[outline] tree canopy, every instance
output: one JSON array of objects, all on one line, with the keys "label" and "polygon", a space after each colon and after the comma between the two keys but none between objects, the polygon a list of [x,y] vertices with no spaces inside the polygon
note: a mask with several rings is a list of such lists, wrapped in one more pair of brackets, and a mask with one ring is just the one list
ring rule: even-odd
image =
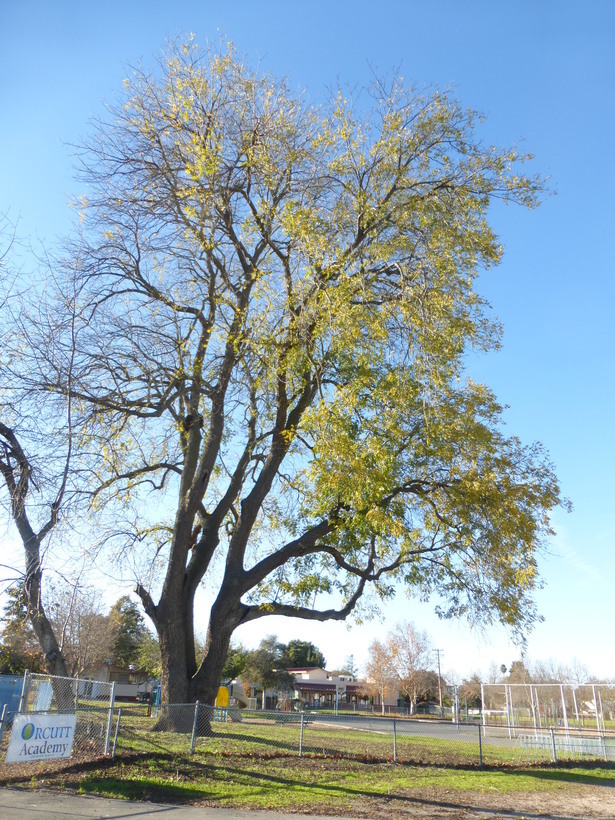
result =
[{"label": "tree canopy", "polygon": [[112,607],[109,614],[109,618],[112,629],[111,659],[116,665],[128,667],[132,664],[138,665],[142,646],[147,637],[147,631],[143,617],[137,605],[127,596],[122,596]]},{"label": "tree canopy", "polygon": [[285,668],[312,667],[319,667],[324,669],[326,666],[326,661],[322,652],[311,642],[298,639],[292,639],[284,648],[282,659],[282,663]]},{"label": "tree canopy", "polygon": [[22,590],[14,586],[7,591],[7,600],[3,609],[2,622],[2,627],[0,631],[0,674],[22,673],[26,670],[37,672],[43,671],[44,661],[38,641],[28,618],[28,610],[27,601]]},{"label": "tree canopy", "polygon": [[[561,501],[556,478],[539,444],[526,446],[502,430],[502,409],[490,389],[465,377],[465,352],[498,346],[498,328],[473,285],[479,272],[499,261],[502,249],[486,218],[494,199],[534,207],[541,190],[540,180],[521,173],[519,151],[483,145],[477,116],[444,93],[421,94],[397,80],[377,82],[354,101],[340,91],[319,109],[275,78],[249,70],[230,48],[211,54],[189,42],[176,45],[154,73],[138,68],[126,79],[123,97],[79,152],[85,195],[79,204],[80,224],[64,258],[73,318],[46,353],[42,393],[69,397],[79,438],[82,488],[101,515],[95,530],[123,567],[136,569],[138,594],[161,639],[163,697],[179,703],[192,696],[213,703],[232,633],[239,625],[274,614],[319,620],[347,618],[370,588],[385,600],[399,583],[417,597],[435,596],[440,614],[494,620],[522,629],[535,621],[536,552],[549,529],[548,512]],[[216,590],[204,652],[194,654],[194,601],[204,579]]]},{"label": "tree canopy", "polygon": [[426,632],[417,630],[411,622],[396,623],[394,628],[386,634],[383,641],[376,640],[370,645],[367,667],[367,692],[378,695],[384,710],[384,698],[391,695],[407,697],[413,714],[416,710],[417,702],[429,694],[432,689],[435,675],[436,691],[438,690],[438,676],[432,669],[435,657],[431,642]]},{"label": "tree canopy", "polygon": [[270,688],[287,689],[294,689],[294,677],[287,672],[284,666],[284,658],[286,647],[283,643],[279,642],[276,636],[272,635],[261,640],[258,648],[247,652],[245,656],[245,661],[241,674],[243,680],[252,685],[256,684],[262,687],[262,708],[266,709],[266,690]]},{"label": "tree canopy", "polygon": [[396,699],[398,695],[398,685],[399,681],[389,649],[383,642],[376,640],[369,645],[368,660],[366,666],[366,681],[363,690],[380,701],[383,716],[385,713],[385,698],[392,698]]},{"label": "tree canopy", "polygon": [[408,698],[414,713],[417,702],[428,691],[431,684],[430,679],[435,657],[431,642],[426,632],[417,630],[413,624],[408,622],[397,623],[393,630],[387,634],[386,645],[398,683],[398,689],[400,693]]}]

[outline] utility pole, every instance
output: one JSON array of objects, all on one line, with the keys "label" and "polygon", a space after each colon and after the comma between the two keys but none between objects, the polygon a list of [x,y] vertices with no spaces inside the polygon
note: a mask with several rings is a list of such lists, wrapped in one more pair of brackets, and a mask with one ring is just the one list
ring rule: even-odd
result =
[{"label": "utility pole", "polygon": [[440,717],[443,718],[443,708],[442,689],[441,668],[441,664],[440,657],[442,652],[442,655],[444,650],[436,649],[438,668],[438,681],[439,699],[440,713]]}]

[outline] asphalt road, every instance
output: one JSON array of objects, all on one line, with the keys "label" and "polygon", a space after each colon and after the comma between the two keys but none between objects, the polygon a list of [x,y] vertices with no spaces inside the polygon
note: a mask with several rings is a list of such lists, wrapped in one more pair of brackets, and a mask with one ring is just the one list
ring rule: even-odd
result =
[{"label": "asphalt road", "polygon": [[[336,716],[332,715],[315,716],[312,724],[332,725],[341,726],[345,728],[385,733],[392,735],[394,722],[397,736],[422,736],[436,738],[456,742],[479,743],[479,725],[456,724],[451,722],[430,720],[407,719],[395,719],[387,717],[373,717],[340,715]],[[489,735],[481,737],[483,744],[514,746],[519,745],[519,739],[510,739],[507,734],[501,733],[496,734],[494,729],[488,729]]]}]

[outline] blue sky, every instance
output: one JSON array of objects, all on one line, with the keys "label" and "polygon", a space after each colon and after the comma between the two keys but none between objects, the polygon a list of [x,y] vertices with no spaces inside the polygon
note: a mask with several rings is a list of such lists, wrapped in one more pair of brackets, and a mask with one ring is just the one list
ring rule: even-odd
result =
[{"label": "blue sky", "polygon": [[[0,1],[0,209],[19,222],[19,235],[51,243],[70,229],[72,214],[66,203],[81,192],[72,177],[71,144],[88,133],[88,120],[119,92],[128,62],[152,63],[167,38],[194,32],[198,41],[227,37],[250,62],[289,79],[291,87],[307,89],[314,99],[339,81],[358,86],[369,83],[372,73],[396,69],[419,86],[452,89],[464,104],[482,111],[487,118],[480,132],[486,143],[505,145],[518,142],[535,156],[531,169],[550,178],[552,193],[537,212],[498,206],[492,217],[506,252],[502,265],[481,277],[481,288],[505,327],[502,351],[469,360],[470,373],[488,383],[509,407],[506,416],[509,431],[526,441],[541,440],[552,455],[564,492],[574,505],[573,513],[558,512],[553,520],[558,533],[540,564],[547,586],[537,597],[545,622],[529,637],[529,658],[578,659],[602,677],[615,677],[610,614],[615,573],[612,483],[615,455],[613,429],[615,335],[612,318],[615,295],[613,246],[615,159],[615,2],[586,0],[505,3],[468,0],[291,3],[274,1],[144,0],[96,2]],[[465,673],[514,660],[519,655],[502,630],[471,634],[465,625],[436,621],[428,607],[401,598],[379,621],[360,627],[262,621],[237,636],[252,645],[266,632],[276,632],[283,638],[310,637],[322,648],[332,667],[352,652],[361,664],[370,640],[404,617],[429,631],[443,655],[443,668]]]}]

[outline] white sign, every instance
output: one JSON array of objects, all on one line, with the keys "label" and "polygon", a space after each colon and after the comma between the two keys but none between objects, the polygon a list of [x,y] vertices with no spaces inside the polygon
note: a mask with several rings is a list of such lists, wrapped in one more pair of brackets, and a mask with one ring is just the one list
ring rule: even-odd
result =
[{"label": "white sign", "polygon": [[14,717],[10,740],[6,756],[6,763],[35,761],[58,758],[67,758],[71,756],[76,723],[76,715],[56,714],[39,715],[21,714]]}]

